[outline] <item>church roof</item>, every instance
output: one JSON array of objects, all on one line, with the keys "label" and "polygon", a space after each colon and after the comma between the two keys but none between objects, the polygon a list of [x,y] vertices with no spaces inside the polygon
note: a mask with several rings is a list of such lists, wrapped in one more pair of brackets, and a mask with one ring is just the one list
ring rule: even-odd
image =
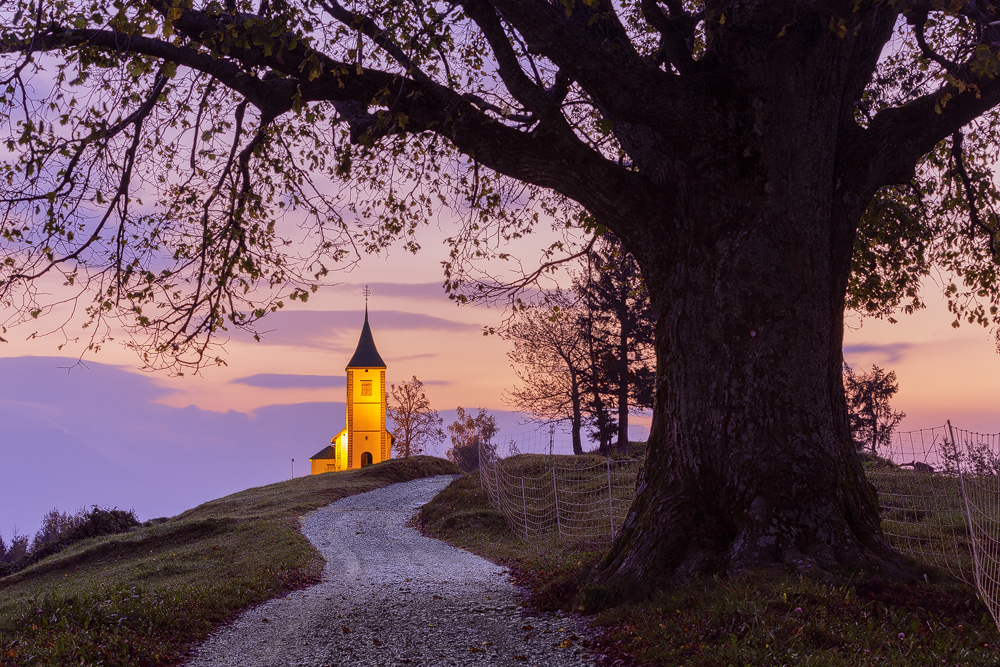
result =
[{"label": "church roof", "polygon": [[368,311],[366,306],[364,323],[358,345],[353,356],[347,365],[347,368],[386,368],[386,365],[379,354],[374,342],[370,326],[368,320]]},{"label": "church roof", "polygon": [[334,445],[329,445],[316,454],[311,457],[310,456],[310,460],[329,459],[336,459],[336,451]]}]

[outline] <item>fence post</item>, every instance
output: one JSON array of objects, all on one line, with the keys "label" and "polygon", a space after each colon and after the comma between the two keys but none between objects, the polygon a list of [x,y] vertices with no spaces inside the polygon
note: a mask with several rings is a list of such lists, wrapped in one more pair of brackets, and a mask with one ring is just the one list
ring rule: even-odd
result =
[{"label": "fence post", "polygon": [[495,491],[496,495],[496,502],[497,508],[499,512],[504,513],[501,506],[500,491],[500,485],[498,475],[498,471],[499,465],[497,461],[493,462]]},{"label": "fence post", "polygon": [[555,510],[557,526],[557,531],[559,536],[562,536],[560,515],[559,514],[559,506],[557,485],[556,472],[554,464],[552,468],[553,490],[555,502]]},{"label": "fence post", "polygon": [[614,516],[613,499],[612,480],[610,459],[606,459],[608,476],[609,507],[610,529],[610,537],[613,542],[615,534]]},{"label": "fence post", "polygon": [[481,442],[479,442],[477,446],[478,448],[478,458],[480,470],[481,491],[486,492],[487,490],[485,480],[485,468]]},{"label": "fence post", "polygon": [[962,496],[966,517],[973,560],[973,573],[976,586],[981,595],[984,587],[981,580],[981,569],[979,553],[979,547],[974,525],[969,499],[966,491],[963,471],[958,452],[958,446],[950,420],[947,420],[947,426],[952,445],[956,458],[956,467],[958,474],[960,485],[960,492]]},{"label": "fence post", "polygon": [[525,479],[522,475],[521,479],[522,501],[524,521],[525,540],[528,541],[528,516],[526,502],[525,483]]}]

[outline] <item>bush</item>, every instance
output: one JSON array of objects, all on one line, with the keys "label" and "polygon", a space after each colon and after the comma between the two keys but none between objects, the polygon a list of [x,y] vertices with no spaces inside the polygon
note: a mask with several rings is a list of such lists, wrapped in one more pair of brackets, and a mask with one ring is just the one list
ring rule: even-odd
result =
[{"label": "bush", "polygon": [[24,550],[15,554],[14,549],[7,550],[5,562],[0,562],[0,576],[6,576],[24,569],[45,558],[61,551],[73,544],[89,538],[128,532],[140,524],[134,512],[116,508],[108,509],[95,506],[89,510],[81,509],[74,515],[63,513],[54,508],[43,518],[42,525],[29,549],[27,549],[27,537],[23,538]]},{"label": "bush", "polygon": [[453,447],[446,452],[446,457],[467,473],[480,468],[480,447],[491,457],[495,451],[495,446],[492,442],[498,430],[495,419],[485,409],[481,408],[475,417],[467,413],[461,406],[456,409],[457,420],[448,426]]}]

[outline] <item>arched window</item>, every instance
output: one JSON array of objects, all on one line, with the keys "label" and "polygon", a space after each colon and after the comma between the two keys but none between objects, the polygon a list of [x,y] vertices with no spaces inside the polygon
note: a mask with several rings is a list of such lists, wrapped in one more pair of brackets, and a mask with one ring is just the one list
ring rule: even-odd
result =
[{"label": "arched window", "polygon": [[363,452],[361,455],[361,468],[373,464],[373,455],[369,452]]}]

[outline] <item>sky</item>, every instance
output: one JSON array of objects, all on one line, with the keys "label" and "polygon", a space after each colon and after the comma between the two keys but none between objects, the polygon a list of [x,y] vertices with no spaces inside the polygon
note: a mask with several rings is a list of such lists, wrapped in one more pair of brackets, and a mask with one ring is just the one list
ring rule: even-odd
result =
[{"label": "sky", "polygon": [[[80,362],[69,347],[58,351],[55,337],[28,338],[33,329],[12,329],[0,349],[0,535],[9,540],[14,530],[33,535],[43,514],[53,507],[69,512],[95,504],[135,509],[140,519],[168,516],[227,493],[308,473],[308,457],[322,449],[344,424],[344,368],[357,343],[364,316],[363,286],[370,286],[370,321],[377,346],[388,367],[388,382],[399,382],[415,376],[423,381],[432,406],[450,423],[456,407],[491,409],[499,418],[502,437],[521,433],[522,451],[544,451],[549,437],[508,410],[501,395],[515,382],[506,354],[508,345],[497,336],[483,336],[483,327],[500,323],[502,310],[478,305],[458,306],[443,293],[440,262],[446,251],[440,243],[430,242],[416,256],[399,250],[368,258],[303,304],[266,317],[260,343],[243,334],[232,335],[225,347],[226,367],[207,367],[193,377],[140,372],[135,354],[115,342]],[[1000,359],[989,331],[969,325],[954,329],[944,304],[930,297],[928,309],[894,323],[850,317],[845,335],[845,359],[856,368],[868,368],[873,363],[896,372],[900,389],[893,406],[906,412],[901,430],[940,426],[948,418],[958,427],[981,432],[1000,432]]]}]

